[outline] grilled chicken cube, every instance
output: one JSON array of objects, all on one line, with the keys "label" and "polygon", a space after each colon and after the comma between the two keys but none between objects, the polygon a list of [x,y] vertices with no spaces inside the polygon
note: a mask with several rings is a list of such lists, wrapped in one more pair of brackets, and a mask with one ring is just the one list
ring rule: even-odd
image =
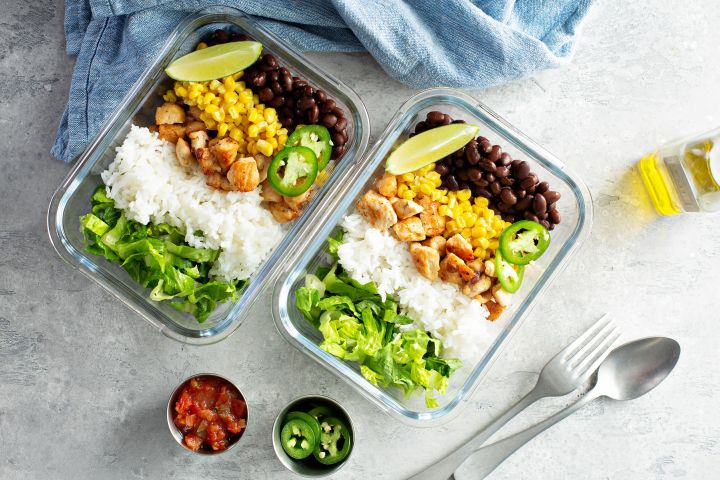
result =
[{"label": "grilled chicken cube", "polygon": [[187,141],[183,138],[179,138],[176,143],[175,150],[176,156],[180,165],[184,167],[188,167],[194,162],[194,158],[191,151],[190,146]]},{"label": "grilled chicken cube", "polygon": [[206,127],[203,121],[194,120],[192,121],[186,122],[184,125],[186,134],[188,135],[193,132],[203,130],[205,130]]},{"label": "grilled chicken cube", "polygon": [[446,220],[444,215],[439,215],[438,210],[441,203],[433,201],[426,197],[422,197],[419,202],[423,208],[423,212],[420,213],[420,218],[423,224],[427,236],[432,237],[440,235],[444,233]]},{"label": "grilled chicken cube", "polygon": [[490,290],[492,283],[490,278],[485,275],[477,275],[467,283],[465,285],[462,290],[463,294],[469,297],[474,297],[483,293]]},{"label": "grilled chicken cube", "polygon": [[209,140],[209,137],[206,130],[199,130],[197,131],[189,132],[188,134],[193,152],[200,148],[205,148]]},{"label": "grilled chicken cube", "polygon": [[485,304],[489,312],[488,320],[491,321],[498,319],[504,310],[504,307],[503,307],[494,301],[491,300],[486,303]]},{"label": "grilled chicken cube", "polygon": [[220,173],[213,173],[206,176],[206,184],[211,187],[219,190],[228,191],[238,191],[238,188],[229,181],[226,176],[224,176]]},{"label": "grilled chicken cube", "polygon": [[465,264],[463,260],[453,253],[449,253],[441,262],[439,275],[443,280],[463,286],[465,282],[468,282],[477,276],[477,273]]},{"label": "grilled chicken cube", "polygon": [[444,257],[446,253],[446,240],[443,236],[439,235],[428,239],[423,242],[422,241],[422,245],[436,249],[441,257]]},{"label": "grilled chicken cube", "polygon": [[249,192],[255,189],[259,184],[259,174],[255,160],[251,157],[244,157],[236,160],[231,166],[227,174],[227,179],[242,192]]},{"label": "grilled chicken cube", "polygon": [[401,221],[393,225],[393,230],[398,239],[407,242],[415,242],[424,240],[426,238],[421,220],[417,217],[412,217]]},{"label": "grilled chicken cube", "polygon": [[398,199],[395,201],[391,201],[398,218],[402,220],[413,216],[422,212],[423,211],[423,207],[417,203],[411,200],[402,199]]},{"label": "grilled chicken cube", "polygon": [[286,205],[295,210],[302,210],[312,199],[317,190],[313,186],[304,193],[294,197],[283,196],[283,200]]},{"label": "grilled chicken cube", "polygon": [[295,219],[299,217],[301,212],[299,210],[295,210],[291,208],[283,202],[272,202],[268,204],[268,208],[272,215],[275,220],[280,223],[286,223]]},{"label": "grilled chicken cube", "polygon": [[259,173],[260,178],[260,182],[264,182],[267,178],[267,174],[271,160],[270,158],[265,156],[261,154],[256,154],[255,157]]},{"label": "grilled chicken cube", "polygon": [[387,198],[391,198],[396,196],[398,187],[397,182],[397,178],[393,174],[385,173],[381,178],[376,181],[376,187],[379,193]]},{"label": "grilled chicken cube", "polygon": [[209,148],[205,147],[203,148],[199,148],[195,150],[195,156],[202,170],[205,175],[211,175],[214,173],[223,173],[223,170],[216,160],[214,156],[211,152]]},{"label": "grilled chicken cube", "polygon": [[375,228],[382,231],[386,230],[397,223],[397,216],[389,200],[373,190],[369,190],[357,203],[357,211]]},{"label": "grilled chicken cube", "polygon": [[186,118],[184,109],[176,103],[167,102],[156,109],[155,118],[155,122],[157,125],[170,124],[181,124],[185,122]]},{"label": "grilled chicken cube", "polygon": [[219,139],[210,146],[210,149],[223,169],[228,170],[235,160],[239,149],[239,143],[231,137],[224,137]]},{"label": "grilled chicken cube", "polygon": [[474,256],[471,244],[460,234],[455,234],[447,240],[446,245],[446,249],[448,253],[453,253],[465,261],[469,262],[474,260]]},{"label": "grilled chicken cube", "polygon": [[194,105],[195,106],[190,106],[188,109],[187,116],[188,120],[200,120],[200,116],[202,113],[202,111],[198,106]]},{"label": "grilled chicken cube", "polygon": [[484,261],[482,258],[478,258],[470,262],[467,262],[467,265],[474,270],[479,274],[481,274],[485,272],[485,266]]},{"label": "grilled chicken cube", "polygon": [[492,290],[494,299],[501,307],[506,308],[511,304],[512,294],[503,289],[501,285],[499,284],[494,286]]},{"label": "grilled chicken cube", "polygon": [[183,125],[175,124],[158,124],[158,130],[159,138],[170,142],[175,143],[181,138],[185,135],[185,128]]},{"label": "grilled chicken cube", "polygon": [[261,196],[265,202],[282,202],[283,198],[276,190],[272,188],[272,187],[267,180],[262,182]]},{"label": "grilled chicken cube", "polygon": [[438,251],[431,247],[424,246],[418,243],[412,243],[410,246],[410,252],[418,272],[425,277],[432,281],[436,280],[438,277],[440,266],[440,255]]}]

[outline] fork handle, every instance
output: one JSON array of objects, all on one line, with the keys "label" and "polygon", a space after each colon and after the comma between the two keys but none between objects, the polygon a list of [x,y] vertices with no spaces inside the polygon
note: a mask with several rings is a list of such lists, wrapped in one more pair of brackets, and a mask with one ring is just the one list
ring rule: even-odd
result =
[{"label": "fork handle", "polygon": [[455,470],[453,479],[458,480],[478,480],[483,479],[515,452],[539,434],[600,396],[599,392],[591,390],[575,402],[559,412],[545,420],[527,429],[490,445],[477,449]]},{"label": "fork handle", "polygon": [[473,451],[477,449],[497,431],[519,413],[538,400],[547,395],[536,386],[532,390],[502,415],[487,426],[481,431],[453,452],[429,467],[409,478],[408,480],[429,480],[448,479]]}]

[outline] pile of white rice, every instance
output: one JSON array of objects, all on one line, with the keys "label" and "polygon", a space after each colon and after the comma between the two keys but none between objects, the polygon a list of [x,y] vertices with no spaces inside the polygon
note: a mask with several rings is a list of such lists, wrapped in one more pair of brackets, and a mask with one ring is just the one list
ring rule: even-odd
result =
[{"label": "pile of white rice", "polygon": [[[101,176],[108,189],[108,196],[115,200],[116,206],[124,211],[127,217],[143,224],[164,222],[185,229],[187,243],[194,247],[220,249],[222,250],[210,273],[217,278],[229,281],[249,278],[258,268],[280,241],[284,232],[283,227],[260,205],[262,200],[258,189],[248,193],[219,191],[206,185],[204,176],[197,165],[186,170],[177,161],[173,144],[163,140],[146,128],[132,126],[131,130],[121,146],[117,148],[116,158]],[[194,235],[199,230],[203,235]]]},{"label": "pile of white rice", "polygon": [[372,280],[377,286],[379,293],[384,297],[389,295],[399,303],[404,313],[415,320],[414,328],[420,328],[430,332],[432,336],[441,340],[445,349],[443,356],[460,358],[466,362],[476,362],[485,353],[502,329],[502,325],[497,321],[493,322],[487,321],[488,311],[483,304],[464,295],[456,285],[441,281],[432,282],[418,272],[410,254],[407,244],[396,239],[387,232],[382,232],[372,227],[359,214],[355,213],[344,218],[342,226],[346,232],[338,252],[340,263],[353,279],[364,283]]}]

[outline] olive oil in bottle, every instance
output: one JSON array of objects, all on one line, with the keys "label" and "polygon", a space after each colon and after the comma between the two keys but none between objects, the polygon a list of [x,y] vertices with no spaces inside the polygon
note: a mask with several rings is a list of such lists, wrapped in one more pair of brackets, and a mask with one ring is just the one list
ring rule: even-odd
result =
[{"label": "olive oil in bottle", "polygon": [[638,162],[638,169],[656,211],[661,215],[675,215],[685,212],[720,212],[720,128],[710,132],[672,143],[646,155]]}]

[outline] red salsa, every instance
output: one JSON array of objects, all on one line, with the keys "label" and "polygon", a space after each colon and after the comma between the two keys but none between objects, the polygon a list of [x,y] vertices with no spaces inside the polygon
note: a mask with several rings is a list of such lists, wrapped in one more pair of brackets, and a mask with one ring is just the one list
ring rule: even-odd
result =
[{"label": "red salsa", "polygon": [[236,388],[224,380],[211,377],[197,377],[188,381],[179,394],[175,407],[174,423],[184,435],[184,443],[190,450],[210,449],[216,451],[224,450],[239,437],[246,426],[247,412],[246,403]]}]

